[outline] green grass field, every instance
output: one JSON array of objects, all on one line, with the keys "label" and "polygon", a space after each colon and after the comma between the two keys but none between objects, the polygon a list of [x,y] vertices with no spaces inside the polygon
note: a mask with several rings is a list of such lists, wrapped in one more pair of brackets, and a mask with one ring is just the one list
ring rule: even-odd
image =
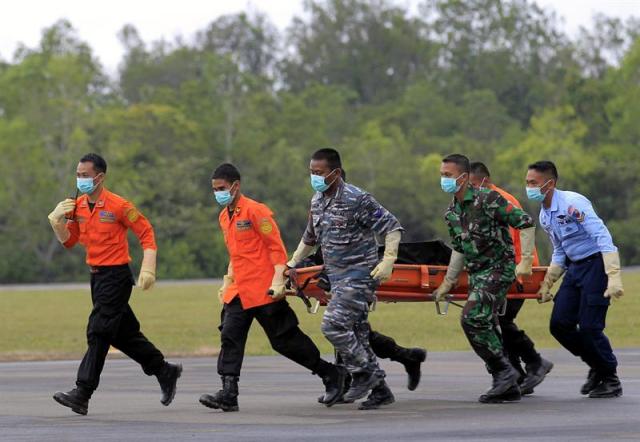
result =
[{"label": "green grass field", "polygon": [[[0,292],[0,360],[67,358],[78,358],[84,353],[86,321],[91,308],[88,290],[69,291]],[[150,292],[133,291],[131,304],[141,322],[143,332],[167,355],[212,355],[217,353],[220,344],[219,331],[220,306],[213,286],[184,285],[156,288]],[[401,345],[422,346],[434,351],[457,350],[470,350],[458,323],[460,310],[452,305],[448,316],[442,317],[436,315],[433,303],[407,303],[403,304],[379,304],[377,309],[369,318],[374,329],[394,337]],[[607,333],[614,347],[640,347],[640,272],[624,274],[626,294],[622,300],[613,303],[608,316]],[[548,320],[552,303],[540,305],[533,301],[526,301],[517,322],[534,340],[539,348],[559,347],[548,331]],[[316,315],[308,315],[299,299],[289,299],[298,314],[302,329],[312,337],[323,353],[331,353],[331,347],[320,332],[321,311]],[[255,322],[247,344],[247,354],[262,355],[273,353],[259,325]]]}]

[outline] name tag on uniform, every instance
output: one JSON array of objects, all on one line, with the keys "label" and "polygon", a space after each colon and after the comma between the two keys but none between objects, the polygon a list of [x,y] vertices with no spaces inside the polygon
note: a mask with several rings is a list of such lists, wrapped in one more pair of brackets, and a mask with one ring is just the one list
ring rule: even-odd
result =
[{"label": "name tag on uniform", "polygon": [[112,212],[104,210],[99,211],[99,221],[105,223],[115,223],[116,219],[115,214]]},{"label": "name tag on uniform", "polygon": [[575,233],[579,230],[579,227],[574,223],[566,223],[564,224],[560,224],[560,228],[561,236],[564,238],[571,235]]},{"label": "name tag on uniform", "polygon": [[236,223],[236,227],[237,231],[243,231],[250,230],[252,226],[252,224],[250,220],[238,220]]}]

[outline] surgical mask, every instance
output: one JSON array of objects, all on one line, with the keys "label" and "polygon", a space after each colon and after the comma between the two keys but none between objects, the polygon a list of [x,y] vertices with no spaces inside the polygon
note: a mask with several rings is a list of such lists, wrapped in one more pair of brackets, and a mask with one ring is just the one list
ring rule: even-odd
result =
[{"label": "surgical mask", "polygon": [[86,194],[90,194],[94,190],[96,186],[94,184],[94,178],[92,177],[83,178],[81,177],[77,177],[77,188],[81,193]]},{"label": "surgical mask", "polygon": [[541,186],[539,187],[526,187],[526,190],[527,198],[533,201],[538,202],[542,202],[548,192],[542,193],[541,189],[549,182],[549,180],[546,182]]},{"label": "surgical mask", "polygon": [[324,192],[335,182],[335,178],[330,184],[326,184],[325,179],[329,177],[336,169],[329,174],[325,177],[318,175],[311,174],[310,177],[311,187],[317,192]]},{"label": "surgical mask", "polygon": [[229,205],[232,201],[234,199],[230,189],[219,191],[214,191],[214,195],[217,202],[220,206],[225,207]]},{"label": "surgical mask", "polygon": [[444,192],[449,193],[455,193],[460,190],[461,186],[457,184],[458,179],[465,175],[464,173],[456,178],[448,177],[441,177],[441,187]]}]

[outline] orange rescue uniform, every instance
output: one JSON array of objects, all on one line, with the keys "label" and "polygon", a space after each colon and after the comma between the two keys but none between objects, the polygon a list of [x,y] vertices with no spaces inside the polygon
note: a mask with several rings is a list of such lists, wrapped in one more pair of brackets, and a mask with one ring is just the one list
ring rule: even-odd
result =
[{"label": "orange rescue uniform", "polygon": [[153,228],[148,220],[137,210],[133,204],[119,196],[103,188],[92,212],[89,206],[88,195],[82,195],[76,201],[75,219],[67,221],[67,226],[71,236],[63,245],[67,248],[72,248],[78,241],[86,248],[86,263],[92,267],[128,264],[131,260],[129,253],[127,237],[127,230],[131,229],[139,239],[143,249],[157,249]]},{"label": "orange rescue uniform", "polygon": [[230,261],[233,271],[234,282],[228,287],[223,296],[224,303],[228,304],[238,295],[244,310],[275,302],[267,293],[271,285],[274,274],[274,265],[286,265],[287,257],[286,250],[281,238],[278,227],[274,220],[272,211],[265,205],[241,195],[234,211],[230,213],[227,207],[220,212],[219,219],[220,226],[224,235],[224,240],[230,256]]},{"label": "orange rescue uniform", "polygon": [[[518,230],[510,226],[510,232],[512,239],[516,256],[515,261],[517,265],[521,261],[521,244],[519,230]],[[512,204],[518,208],[522,209],[522,207],[518,200],[512,195],[505,190],[491,183],[488,187],[489,189],[497,192]],[[534,248],[533,258],[533,266],[539,266],[539,260],[537,250],[538,249]]]}]

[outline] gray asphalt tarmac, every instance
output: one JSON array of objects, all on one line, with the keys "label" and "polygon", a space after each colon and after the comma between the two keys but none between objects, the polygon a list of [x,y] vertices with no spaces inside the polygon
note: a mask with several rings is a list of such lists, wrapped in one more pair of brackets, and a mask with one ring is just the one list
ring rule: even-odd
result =
[{"label": "gray asphalt tarmac", "polygon": [[599,400],[582,397],[578,392],[587,371],[579,360],[561,350],[542,352],[556,364],[546,381],[536,389],[536,394],[515,404],[489,405],[476,402],[478,395],[488,387],[490,380],[478,358],[469,352],[430,354],[424,369],[423,381],[415,393],[405,389],[406,376],[401,365],[383,360],[390,385],[396,395],[396,403],[376,411],[358,411],[355,404],[327,408],[315,402],[322,388],[320,380],[282,357],[251,357],[246,359],[240,384],[240,413],[224,413],[202,407],[197,401],[201,393],[216,391],[220,386],[212,358],[181,360],[184,371],[174,403],[165,408],[159,403],[160,393],[155,378],[146,377],[135,363],[129,360],[111,359],[107,361],[101,385],[90,403],[89,416],[79,416],[54,402],[50,396],[57,390],[67,390],[72,386],[78,361],[0,363],[0,441],[90,441],[119,440],[180,441],[184,440],[283,441],[315,440],[322,441],[358,440],[367,441],[416,440],[476,441],[493,440],[517,441],[640,440],[640,349],[617,350],[625,396],[615,399]]}]

